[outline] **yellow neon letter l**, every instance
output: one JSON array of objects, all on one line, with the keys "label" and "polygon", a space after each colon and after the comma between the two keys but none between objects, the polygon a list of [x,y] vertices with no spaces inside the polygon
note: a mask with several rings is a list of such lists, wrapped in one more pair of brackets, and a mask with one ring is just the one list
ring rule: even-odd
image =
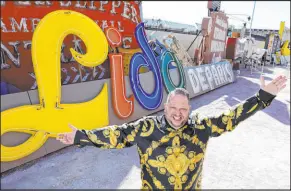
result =
[{"label": "yellow neon letter l", "polygon": [[103,63],[107,57],[108,51],[108,43],[104,34],[97,24],[88,17],[80,13],[69,10],[60,10],[49,13],[39,23],[33,35],[32,42],[32,59],[38,85],[38,89],[40,104],[36,105],[26,105],[6,110],[1,113],[1,136],[5,133],[13,131],[29,133],[32,135],[27,141],[14,147],[7,147],[1,144],[1,161],[11,161],[19,159],[32,153],[38,149],[44,144],[48,137],[55,137],[57,133],[69,131],[68,122],[79,128],[86,129],[91,129],[108,125],[109,121],[108,116],[108,97],[107,84],[104,85],[99,95],[87,102],[72,104],[60,104],[61,96],[61,83],[60,66],[61,46],[65,37],[70,34],[76,35],[81,38],[86,46],[87,53],[83,55],[77,52],[71,48],[70,50],[75,60],[85,66],[92,67]]}]

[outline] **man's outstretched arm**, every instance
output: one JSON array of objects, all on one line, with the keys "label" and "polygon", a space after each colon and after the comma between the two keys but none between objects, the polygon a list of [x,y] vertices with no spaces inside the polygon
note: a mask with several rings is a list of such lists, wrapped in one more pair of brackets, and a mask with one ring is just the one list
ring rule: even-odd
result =
[{"label": "man's outstretched arm", "polygon": [[72,133],[67,133],[59,134],[57,138],[59,140],[65,144],[73,144],[79,147],[88,146],[95,146],[100,148],[109,149],[120,149],[126,147],[130,147],[136,143],[136,138],[139,134],[139,130],[143,125],[146,118],[143,118],[132,123],[126,123],[120,126],[114,125],[98,129],[90,130],[78,130],[75,126],[69,125],[72,130]]},{"label": "man's outstretched arm", "polygon": [[285,84],[287,80],[285,76],[279,76],[266,86],[264,80],[261,76],[261,88],[258,93],[254,96],[248,99],[243,103],[239,104],[235,109],[231,109],[227,112],[217,117],[207,118],[203,120],[204,125],[205,125],[209,128],[209,132],[211,137],[217,137],[226,132],[232,131],[238,124],[253,115],[258,111],[263,109],[269,106],[279,91],[280,92],[287,85]]}]

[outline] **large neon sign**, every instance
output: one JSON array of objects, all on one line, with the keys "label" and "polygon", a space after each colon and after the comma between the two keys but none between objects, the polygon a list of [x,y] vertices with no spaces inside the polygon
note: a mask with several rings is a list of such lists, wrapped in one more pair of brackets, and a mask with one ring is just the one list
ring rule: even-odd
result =
[{"label": "large neon sign", "polygon": [[[156,39],[157,40],[152,40],[148,43],[154,52],[158,61],[159,61],[162,75],[163,83],[168,93],[174,89],[180,87],[181,87],[185,88],[186,82],[184,70],[180,61],[174,53],[170,51],[161,43]],[[177,86],[174,84],[170,76],[169,69],[174,68],[178,67],[179,77],[180,80]],[[175,67],[174,65],[173,67],[173,63],[177,66]]]},{"label": "large neon sign", "polygon": [[[6,110],[1,113],[1,136],[8,132],[22,132],[31,134],[30,138],[22,144],[14,147],[7,147],[1,144],[1,161],[10,161],[19,159],[28,155],[40,148],[49,137],[54,137],[59,133],[69,130],[68,123],[73,123],[83,128],[88,129],[104,126],[108,124],[108,97],[107,84],[104,85],[99,95],[87,102],[75,104],[61,104],[60,56],[62,43],[65,37],[69,34],[74,34],[81,38],[87,47],[87,52],[83,55],[71,49],[72,55],[76,61],[85,66],[95,66],[102,63],[106,59],[108,52],[108,44],[104,34],[98,25],[88,17],[82,14],[71,11],[62,10],[52,12],[45,16],[38,25],[34,33],[32,41],[32,56],[34,69],[39,88],[38,88],[40,104],[34,105],[27,105]],[[96,121],[96,116],[100,117]]]},{"label": "large neon sign", "polygon": [[[6,110],[1,113],[1,136],[8,132],[22,132],[31,134],[30,138],[22,144],[14,147],[7,147],[1,144],[1,161],[11,161],[19,159],[31,154],[40,148],[46,141],[50,137],[55,137],[57,133],[65,132],[70,129],[66,126],[71,123],[80,128],[85,129],[94,129],[99,127],[103,127],[109,124],[109,116],[107,83],[104,83],[103,87],[100,93],[91,100],[83,103],[65,104],[61,103],[60,62],[62,42],[67,35],[73,34],[81,38],[86,46],[87,51],[85,54],[81,54],[71,49],[72,57],[83,66],[96,66],[104,61],[108,54],[108,41],[113,51],[109,53],[109,58],[111,62],[111,95],[113,108],[117,116],[122,119],[128,118],[134,112],[134,96],[141,107],[147,110],[153,110],[161,106],[163,95],[163,86],[168,92],[177,87],[185,87],[193,92],[191,96],[208,91],[225,84],[233,81],[233,77],[229,63],[220,66],[203,67],[195,69],[191,68],[186,69],[182,67],[175,55],[169,51],[163,50],[160,55],[156,56],[153,49],[149,45],[144,31],[144,27],[143,23],[138,24],[135,31],[136,39],[142,50],[142,53],[135,53],[130,62],[130,69],[129,78],[132,91],[135,96],[131,95],[127,98],[125,92],[126,92],[123,73],[122,53],[118,53],[118,47],[121,42],[121,36],[117,29],[111,28],[105,29],[105,35],[97,24],[88,17],[80,13],[66,10],[60,10],[49,13],[41,20],[34,33],[32,41],[32,54],[34,70],[39,88],[38,88],[40,104],[22,106]],[[139,69],[143,66],[147,67],[154,73],[154,90],[150,93],[145,92],[142,87],[139,77]],[[175,62],[180,75],[180,81],[177,86],[172,82],[169,73],[169,63]],[[186,79],[184,70],[188,70],[187,74],[192,86],[186,87]],[[205,85],[209,82],[209,86]]]},{"label": "large neon sign", "polygon": [[[152,110],[158,108],[162,101],[162,84],[161,75],[160,71],[159,64],[152,50],[149,46],[147,41],[143,23],[140,23],[136,28],[135,35],[138,43],[141,48],[143,53],[136,53],[132,58],[130,62],[129,76],[132,89],[137,100],[142,107],[146,109]],[[144,91],[140,83],[138,75],[139,69],[143,66],[148,67],[152,71],[154,76],[155,86],[154,91],[150,94]]]},{"label": "large neon sign", "polygon": [[129,98],[126,98],[126,94],[124,78],[123,61],[123,57],[122,53],[115,53],[119,50],[118,49],[117,47],[121,45],[121,34],[114,28],[109,28],[105,31],[107,39],[110,45],[113,49],[114,53],[109,53],[110,65],[111,78],[112,102],[115,114],[120,118],[126,118],[130,116],[134,111],[134,98],[132,94]]}]

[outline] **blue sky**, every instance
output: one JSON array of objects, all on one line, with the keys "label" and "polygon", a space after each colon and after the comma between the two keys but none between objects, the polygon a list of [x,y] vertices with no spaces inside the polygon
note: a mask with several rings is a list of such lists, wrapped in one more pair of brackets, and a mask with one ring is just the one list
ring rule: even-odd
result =
[{"label": "blue sky", "polygon": [[[157,19],[158,18],[175,22],[184,23],[186,24],[201,23],[203,17],[207,17],[208,14],[207,9],[207,1],[143,1],[142,6],[143,18],[151,19],[153,18]],[[275,29],[279,31],[280,21],[285,21],[285,26],[290,27],[290,1],[257,1],[253,19],[252,28],[263,29]],[[247,15],[251,16],[253,9],[254,5],[254,1],[221,1],[221,10],[223,10],[228,14],[245,14],[243,15],[229,15],[229,23],[238,27],[242,27],[243,23],[244,22],[239,20],[247,20]],[[247,27],[251,26],[248,23]]]}]

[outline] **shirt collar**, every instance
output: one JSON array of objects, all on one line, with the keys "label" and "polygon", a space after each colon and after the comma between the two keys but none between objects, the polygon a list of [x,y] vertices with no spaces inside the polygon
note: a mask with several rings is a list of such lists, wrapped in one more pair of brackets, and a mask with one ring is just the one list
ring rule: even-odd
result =
[{"label": "shirt collar", "polygon": [[160,124],[160,129],[163,131],[178,131],[184,129],[183,127],[188,126],[190,121],[190,116],[189,118],[185,124],[180,128],[178,130],[172,127],[168,122],[164,114],[159,116],[158,115],[158,120]]}]

